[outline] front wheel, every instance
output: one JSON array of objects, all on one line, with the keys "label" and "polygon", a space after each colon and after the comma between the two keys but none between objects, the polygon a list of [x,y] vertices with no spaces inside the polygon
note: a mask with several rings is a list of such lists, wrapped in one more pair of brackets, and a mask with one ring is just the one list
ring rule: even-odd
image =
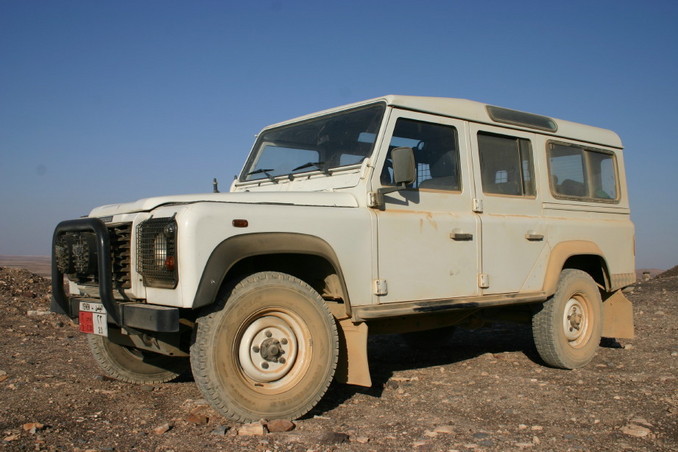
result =
[{"label": "front wheel", "polygon": [[261,419],[294,419],[303,415],[315,406],[326,391],[334,375],[338,357],[338,336],[335,321],[319,294],[303,281],[286,274],[275,272],[262,272],[247,277],[233,289],[223,308],[199,319],[195,341],[191,348],[191,363],[195,381],[205,397],[222,415],[237,421],[255,421]]},{"label": "front wheel", "polygon": [[106,337],[88,333],[87,337],[90,348],[95,359],[101,368],[108,376],[124,382],[139,384],[156,384],[171,381],[189,369],[188,359],[184,358],[164,356],[156,353],[120,345],[112,342]]},{"label": "front wheel", "polygon": [[533,315],[532,326],[534,341],[539,354],[546,364],[557,368],[572,369],[582,367],[589,363],[596,354],[601,339],[602,327],[602,303],[600,293],[594,280],[585,272],[575,269],[565,269],[561,274],[555,294],[544,303],[540,311]]}]

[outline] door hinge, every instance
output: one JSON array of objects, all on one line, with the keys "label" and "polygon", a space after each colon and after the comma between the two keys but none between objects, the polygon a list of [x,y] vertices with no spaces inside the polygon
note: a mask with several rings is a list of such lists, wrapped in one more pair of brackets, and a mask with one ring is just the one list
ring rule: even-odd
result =
[{"label": "door hinge", "polygon": [[473,198],[473,212],[478,213],[482,213],[483,211],[483,200],[478,198]]},{"label": "door hinge", "polygon": [[478,278],[478,282],[479,288],[485,289],[490,287],[490,281],[489,276],[488,274],[480,273]]},{"label": "door hinge", "polygon": [[376,279],[378,280],[374,280],[374,294],[377,295],[387,295],[388,291],[387,285],[387,281],[384,279]]}]

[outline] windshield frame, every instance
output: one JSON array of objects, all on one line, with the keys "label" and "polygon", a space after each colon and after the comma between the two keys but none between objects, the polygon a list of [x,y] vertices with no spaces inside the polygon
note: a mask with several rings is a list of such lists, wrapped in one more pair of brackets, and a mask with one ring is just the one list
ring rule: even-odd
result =
[{"label": "windshield frame", "polygon": [[[387,103],[380,101],[322,114],[265,128],[259,135],[238,178],[238,183],[254,183],[259,184],[268,182],[275,183],[281,179],[293,180],[297,177],[317,173],[329,176],[336,172],[359,168],[364,160],[372,156],[376,148],[376,142],[386,114]],[[270,159],[271,153],[266,154],[266,149],[273,146],[295,152],[297,156],[285,162],[287,166],[281,169],[266,164],[267,160],[262,161],[262,157]],[[285,141],[284,136],[308,134],[315,130],[315,143]],[[373,110],[366,119],[370,123],[350,122],[351,114]],[[347,131],[341,139],[331,139],[333,133]],[[353,129],[335,128],[343,122],[350,123]],[[343,156],[354,157],[353,161],[341,162]],[[331,158],[327,163],[321,159],[321,153]],[[354,146],[350,149],[346,148],[328,149],[338,146]],[[345,140],[352,131],[355,136]],[[308,157],[301,157],[307,151]]]}]

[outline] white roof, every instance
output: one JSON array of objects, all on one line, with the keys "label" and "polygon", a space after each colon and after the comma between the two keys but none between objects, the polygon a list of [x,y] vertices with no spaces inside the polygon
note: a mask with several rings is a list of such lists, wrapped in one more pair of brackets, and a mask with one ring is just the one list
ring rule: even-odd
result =
[{"label": "white roof", "polygon": [[546,131],[518,125],[499,123],[491,118],[487,111],[488,104],[464,99],[433,97],[393,95],[385,96],[322,111],[270,126],[273,127],[315,117],[326,114],[377,102],[384,102],[388,105],[404,109],[428,113],[477,122],[530,131],[552,136],[571,139],[618,148],[623,147],[620,137],[614,132],[609,130],[554,118],[548,118],[557,124],[557,130],[553,132]]}]

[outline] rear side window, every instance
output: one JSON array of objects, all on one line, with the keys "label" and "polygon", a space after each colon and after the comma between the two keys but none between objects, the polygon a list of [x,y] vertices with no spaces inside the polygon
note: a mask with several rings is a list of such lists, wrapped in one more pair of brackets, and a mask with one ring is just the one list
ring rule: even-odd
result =
[{"label": "rear side window", "polygon": [[613,202],[618,200],[618,183],[616,163],[614,154],[567,144],[557,143],[549,143],[549,167],[552,191],[557,198],[578,198],[585,200],[604,202]]},{"label": "rear side window", "polygon": [[478,132],[478,144],[483,192],[487,194],[492,194],[530,197],[535,195],[532,154],[530,141],[526,139],[483,132]]}]

